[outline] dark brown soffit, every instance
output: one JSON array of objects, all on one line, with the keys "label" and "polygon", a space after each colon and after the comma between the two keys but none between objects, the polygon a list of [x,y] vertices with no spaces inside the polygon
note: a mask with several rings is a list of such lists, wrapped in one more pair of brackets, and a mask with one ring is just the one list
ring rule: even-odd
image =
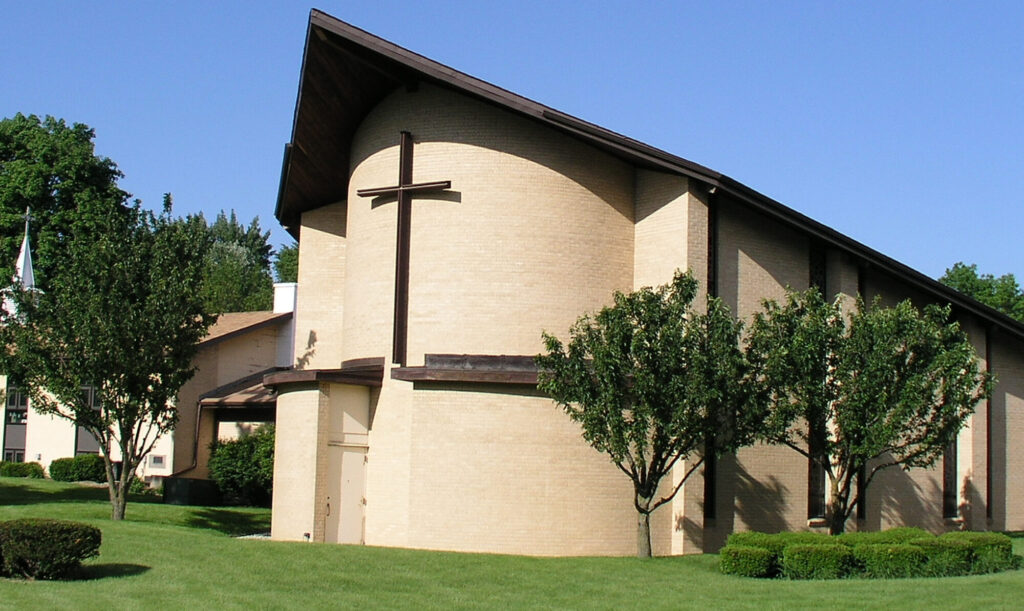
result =
[{"label": "dark brown soffit", "polygon": [[264,386],[273,387],[295,384],[305,384],[325,382],[373,387],[381,387],[383,378],[384,364],[383,357],[368,359],[360,359],[344,362],[341,368],[335,369],[323,369],[289,370],[271,374],[264,376],[263,381]]}]

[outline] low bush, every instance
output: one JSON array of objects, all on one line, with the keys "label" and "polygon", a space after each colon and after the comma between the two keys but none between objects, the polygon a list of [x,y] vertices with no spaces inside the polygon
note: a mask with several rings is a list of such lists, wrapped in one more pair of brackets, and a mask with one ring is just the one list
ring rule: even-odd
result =
[{"label": "low bush", "polygon": [[744,545],[734,545],[730,544],[720,549],[720,569],[723,573],[748,577],[770,577],[777,571],[775,554],[768,549]]},{"label": "low bush", "polygon": [[1012,569],[1019,568],[1020,558],[1013,555],[1012,539],[1003,533],[985,532],[957,531],[943,534],[938,538],[941,540],[965,542],[972,547],[971,574],[981,574],[999,572]]},{"label": "low bush", "polygon": [[216,442],[211,446],[211,457],[209,461],[209,469],[211,477],[221,491],[227,503],[235,505],[269,506],[271,501],[273,478],[274,440],[274,427],[269,425],[262,427],[253,433],[232,441]]},{"label": "low bush", "polygon": [[42,479],[45,477],[43,468],[38,462],[5,462],[0,463],[0,476],[13,477],[21,477],[35,479]]},{"label": "low bush", "polygon": [[971,574],[974,555],[972,544],[967,540],[932,537],[913,540],[909,543],[922,549],[928,558],[923,570],[923,575],[935,577],[958,576]]},{"label": "low bush", "polygon": [[864,543],[853,547],[854,558],[864,577],[873,578],[904,578],[921,576],[928,559],[924,550],[919,546],[903,543]]},{"label": "low bush", "polygon": [[837,536],[835,541],[853,547],[864,544],[900,544],[919,539],[925,539],[934,537],[930,533],[922,529],[914,527],[901,527],[883,531],[861,532],[849,532]]},{"label": "low bush", "polygon": [[106,482],[106,474],[103,457],[97,454],[85,454],[70,458],[60,458],[51,462],[49,468],[50,478],[56,481],[74,482],[81,481]]},{"label": "low bush", "polygon": [[837,543],[796,543],[786,547],[783,554],[783,576],[792,579],[833,579],[846,577],[853,573],[855,568],[854,555],[852,549],[848,546]]},{"label": "low bush", "polygon": [[101,532],[97,528],[76,522],[38,519],[20,519],[0,523],[0,565],[5,576],[35,579],[61,579],[73,576],[84,560],[98,555],[101,542]]},{"label": "low bush", "polygon": [[[728,574],[764,577],[783,575],[793,579],[821,579],[860,575],[867,578],[938,577],[992,573],[1021,568],[1024,558],[1012,554],[1012,540],[1007,535],[988,532],[952,532],[936,537],[919,528],[898,528],[879,532],[853,532],[834,537],[820,533],[792,532],[773,534],[745,532],[731,534],[721,556],[721,571]],[[845,548],[847,553],[835,550],[836,545]],[[762,568],[760,563],[767,563],[768,569]],[[763,553],[748,551],[759,548]]]}]

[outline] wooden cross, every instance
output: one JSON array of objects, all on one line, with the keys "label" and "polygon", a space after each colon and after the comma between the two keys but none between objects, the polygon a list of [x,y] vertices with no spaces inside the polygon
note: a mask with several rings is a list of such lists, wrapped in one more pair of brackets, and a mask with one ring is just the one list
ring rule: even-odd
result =
[{"label": "wooden cross", "polygon": [[397,196],[397,228],[394,317],[393,328],[393,361],[401,366],[406,366],[408,314],[409,270],[411,200],[414,194],[443,190],[451,188],[451,181],[438,181],[423,183],[413,183],[413,142],[411,134],[402,130],[400,137],[400,163],[398,184],[394,186],[356,190],[357,195],[361,197],[388,196],[393,195]]}]

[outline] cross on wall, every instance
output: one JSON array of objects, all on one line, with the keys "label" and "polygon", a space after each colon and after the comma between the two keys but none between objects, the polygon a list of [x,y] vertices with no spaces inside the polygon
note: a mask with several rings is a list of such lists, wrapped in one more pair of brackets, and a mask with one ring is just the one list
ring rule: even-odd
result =
[{"label": "cross on wall", "polygon": [[410,237],[411,229],[410,221],[412,197],[415,194],[423,194],[451,188],[451,181],[439,181],[420,183],[413,183],[413,145],[412,134],[403,130],[400,135],[400,151],[399,180],[397,185],[393,186],[356,190],[359,197],[397,196],[397,225],[396,258],[392,362],[406,366],[407,347]]}]

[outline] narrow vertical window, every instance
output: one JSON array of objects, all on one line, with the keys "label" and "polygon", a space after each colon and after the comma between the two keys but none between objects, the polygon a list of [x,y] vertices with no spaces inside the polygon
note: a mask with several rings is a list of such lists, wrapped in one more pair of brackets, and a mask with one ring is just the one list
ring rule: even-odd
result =
[{"label": "narrow vertical window", "polygon": [[957,471],[957,455],[958,445],[955,439],[947,447],[943,456],[942,464],[943,466],[943,518],[957,518],[959,513],[958,500]]},{"label": "narrow vertical window", "polygon": [[[812,457],[808,461],[808,496],[807,515],[808,519],[821,519],[825,517],[826,511],[826,469],[820,460],[826,460],[826,439],[827,433],[824,422],[817,425],[810,425],[808,431],[808,454]],[[812,244],[809,250],[809,259],[808,263],[809,275],[809,287],[817,289],[822,296],[827,298],[826,249],[820,244]]]}]

